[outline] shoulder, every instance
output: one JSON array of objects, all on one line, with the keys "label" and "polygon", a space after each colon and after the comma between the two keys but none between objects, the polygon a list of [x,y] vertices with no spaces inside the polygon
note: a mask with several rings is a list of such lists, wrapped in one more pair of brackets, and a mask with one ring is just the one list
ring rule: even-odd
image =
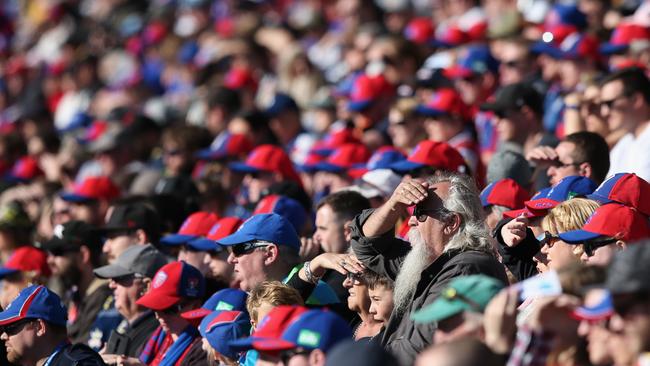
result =
[{"label": "shoulder", "polygon": [[459,272],[463,275],[476,274],[481,273],[504,280],[506,280],[504,267],[493,254],[480,251],[470,250],[460,252],[454,255],[444,266],[447,270],[454,270]]},{"label": "shoulder", "polygon": [[64,348],[61,353],[57,356],[53,365],[77,365],[84,366],[105,365],[105,364],[99,354],[84,344],[73,344]]}]

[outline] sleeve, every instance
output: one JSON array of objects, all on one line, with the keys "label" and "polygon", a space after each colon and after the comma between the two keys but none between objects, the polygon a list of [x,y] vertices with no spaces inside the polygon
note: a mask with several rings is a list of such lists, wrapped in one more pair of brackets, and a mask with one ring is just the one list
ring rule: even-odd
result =
[{"label": "sleeve", "polygon": [[371,270],[390,279],[395,280],[404,258],[408,253],[410,249],[409,243],[394,237],[394,232],[388,232],[379,236],[371,237],[367,237],[363,234],[362,227],[365,222],[374,210],[370,209],[364,211],[354,219],[351,225],[351,247],[355,254],[364,265]]},{"label": "sleeve", "polygon": [[537,266],[532,258],[540,251],[540,246],[532,231],[528,227],[526,231],[526,237],[519,245],[512,247],[506,245],[501,234],[501,228],[512,219],[505,219],[499,222],[494,232],[494,236],[498,244],[498,251],[502,258],[502,262],[515,277],[520,281],[538,274]]},{"label": "sleeve", "polygon": [[506,365],[509,366],[525,366],[546,365],[552,349],[553,334],[541,331],[536,331],[526,326],[524,326],[518,329],[514,346]]},{"label": "sleeve", "polygon": [[316,285],[312,283],[302,280],[299,276],[296,269],[300,267],[295,267],[287,278],[286,283],[287,285],[297,290],[305,303],[307,302],[307,300],[311,295],[316,287]]}]

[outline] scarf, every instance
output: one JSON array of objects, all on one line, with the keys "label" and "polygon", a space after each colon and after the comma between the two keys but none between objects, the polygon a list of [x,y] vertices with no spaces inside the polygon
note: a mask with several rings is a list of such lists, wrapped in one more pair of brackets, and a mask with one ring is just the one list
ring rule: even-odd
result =
[{"label": "scarf", "polygon": [[160,327],[158,327],[146,344],[140,356],[140,361],[148,365],[152,363],[161,352],[165,352],[158,364],[160,366],[171,366],[176,365],[177,361],[181,360],[186,352],[192,344],[194,340],[199,334],[197,329],[192,326],[188,326],[179,336],[176,341],[171,344],[171,346],[167,347],[168,341],[166,343],[167,333]]}]

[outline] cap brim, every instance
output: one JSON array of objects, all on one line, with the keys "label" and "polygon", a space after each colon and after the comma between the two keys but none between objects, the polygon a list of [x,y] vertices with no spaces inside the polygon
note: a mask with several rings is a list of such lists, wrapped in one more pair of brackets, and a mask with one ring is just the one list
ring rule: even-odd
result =
[{"label": "cap brim", "polygon": [[243,234],[239,232],[235,232],[235,233],[220,239],[216,241],[216,245],[226,246],[230,246],[245,243],[256,239],[248,234]]},{"label": "cap brim", "polygon": [[419,115],[429,117],[436,117],[445,115],[449,114],[445,111],[428,107],[424,105],[419,105],[415,108],[414,112]]},{"label": "cap brim", "polygon": [[317,166],[317,164],[304,164],[302,165],[298,165],[296,166],[296,170],[301,173],[314,173],[318,171]]},{"label": "cap brim", "polygon": [[547,198],[541,198],[539,199],[527,201],[525,202],[525,206],[534,212],[535,211],[549,210],[557,206],[557,205],[561,203]]},{"label": "cap brim", "polygon": [[334,173],[344,172],[346,169],[342,167],[326,162],[322,162],[315,165],[316,171],[322,171]]},{"label": "cap brim", "polygon": [[463,311],[464,307],[457,302],[453,302],[446,299],[439,298],[429,305],[414,313],[410,318],[416,323],[427,323],[441,321],[457,314]]},{"label": "cap brim", "polygon": [[296,343],[291,342],[281,339],[267,339],[265,340],[255,341],[251,344],[255,350],[268,352],[288,350],[298,347]]},{"label": "cap brim", "polygon": [[398,172],[405,173],[415,169],[421,168],[427,165],[419,163],[417,163],[406,160],[404,160],[390,165],[390,169]]},{"label": "cap brim", "polygon": [[598,202],[602,205],[609,203],[614,202],[614,201],[604,196],[594,193],[586,196],[586,198],[591,199],[589,200],[594,200]]},{"label": "cap brim", "polygon": [[196,158],[200,160],[218,160],[222,159],[226,157],[226,154],[225,154],[215,151],[208,149],[202,149],[204,150],[199,150],[195,155]]},{"label": "cap brim", "polygon": [[21,271],[17,269],[8,268],[4,267],[0,267],[0,279],[2,279],[10,275],[16,273]]},{"label": "cap brim", "polygon": [[508,211],[503,212],[503,217],[509,218],[513,218],[513,219],[523,215],[524,217],[529,218],[538,217],[540,216],[536,214],[525,208],[521,209]]},{"label": "cap brim", "polygon": [[181,314],[181,317],[187,320],[196,320],[201,319],[212,313],[212,311],[207,309],[201,308],[197,309],[196,309],[185,312]]},{"label": "cap brim", "polygon": [[558,236],[565,242],[569,244],[579,244],[585,242],[583,241],[592,240],[600,237],[604,235],[597,233],[595,233],[583,230],[574,230],[563,233],[560,233]]},{"label": "cap brim", "polygon": [[554,58],[558,59],[563,57],[563,53],[560,49],[553,45],[549,43],[542,42],[536,44],[531,47],[531,52],[539,54],[544,54]]},{"label": "cap brim", "polygon": [[41,249],[45,251],[50,251],[58,249],[64,249],[62,250],[78,248],[76,247],[79,247],[71,243],[69,243],[57,237],[54,237],[49,240],[46,241],[41,244]]},{"label": "cap brim", "polygon": [[63,193],[59,196],[65,201],[76,203],[85,203],[90,202],[96,200],[93,198],[89,197],[72,193]]},{"label": "cap brim", "polygon": [[228,343],[231,348],[237,351],[246,351],[252,349],[253,349],[253,343],[256,342],[266,340],[268,339],[257,337],[247,337],[249,338],[244,338],[235,340]]},{"label": "cap brim", "polygon": [[454,65],[454,66],[448,68],[443,71],[443,75],[448,78],[451,79],[459,79],[468,78],[474,75],[476,73],[472,70],[458,65]]},{"label": "cap brim", "polygon": [[199,239],[195,239],[188,242],[185,244],[198,251],[216,252],[220,252],[224,249],[216,243],[216,241],[205,238],[201,238]]},{"label": "cap brim", "polygon": [[103,279],[107,279],[120,277],[130,275],[135,273],[123,267],[115,264],[103,266],[98,268],[93,271],[96,276]]},{"label": "cap brim", "polygon": [[176,234],[172,234],[164,237],[160,240],[160,243],[166,245],[175,246],[184,244],[190,241],[198,238],[198,236],[190,235]]},{"label": "cap brim", "polygon": [[629,45],[619,45],[608,43],[604,43],[599,49],[600,53],[606,55],[616,54],[625,52],[629,49]]},{"label": "cap brim", "polygon": [[361,101],[349,101],[347,105],[348,110],[355,112],[360,112],[368,108],[373,100],[363,100]]},{"label": "cap brim", "polygon": [[140,305],[155,311],[160,311],[168,308],[180,301],[181,297],[177,296],[173,296],[165,294],[160,294],[154,290],[150,290],[150,291],[137,300],[136,304]]},{"label": "cap brim", "polygon": [[242,162],[234,162],[227,165],[229,166],[229,167],[232,171],[246,173],[256,173],[262,171],[261,169],[251,166],[248,165]]}]

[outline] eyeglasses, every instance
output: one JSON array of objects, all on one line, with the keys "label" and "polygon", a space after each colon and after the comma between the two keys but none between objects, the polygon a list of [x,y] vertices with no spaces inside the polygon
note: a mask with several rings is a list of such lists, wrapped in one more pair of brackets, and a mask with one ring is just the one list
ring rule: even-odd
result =
[{"label": "eyeglasses", "polygon": [[181,154],[182,152],[182,150],[178,149],[171,149],[169,150],[164,150],[164,154],[170,156],[176,156]]},{"label": "eyeglasses", "polygon": [[359,282],[363,279],[363,275],[362,273],[358,273],[348,272],[346,275],[347,280],[348,280],[354,283],[355,282],[359,281]]},{"label": "eyeglasses", "polygon": [[465,303],[471,307],[475,311],[479,313],[483,312],[482,306],[476,302],[459,293],[454,287],[450,287],[442,291],[441,296],[448,300],[458,300]]},{"label": "eyeglasses", "polygon": [[402,120],[397,121],[393,122],[389,122],[389,126],[405,126],[407,125],[407,121],[402,119]]},{"label": "eyeglasses", "polygon": [[175,304],[159,312],[168,315],[179,314],[181,313],[183,309],[183,305],[179,304]]},{"label": "eyeglasses", "polygon": [[413,216],[415,216],[417,220],[417,221],[422,222],[422,223],[426,221],[428,217],[433,217],[433,215],[429,215],[429,213],[434,214],[436,214],[440,216],[444,216],[449,213],[451,212],[446,209],[441,207],[442,208],[434,209],[424,209],[417,206],[416,206],[413,212]]},{"label": "eyeglasses", "polygon": [[518,68],[522,66],[525,62],[525,60],[511,60],[507,61],[501,61],[501,63],[500,64],[506,67],[511,68]]},{"label": "eyeglasses", "polygon": [[551,234],[550,232],[546,231],[545,232],[537,237],[538,240],[541,247],[542,246],[547,245],[550,249],[553,245],[557,240],[560,240],[559,236]]},{"label": "eyeglasses", "polygon": [[129,287],[133,285],[135,279],[141,278],[145,277],[144,276],[138,273],[133,273],[135,274],[131,274],[123,276],[112,278],[111,280],[119,285],[123,287]]},{"label": "eyeglasses", "polygon": [[237,257],[250,253],[259,248],[265,248],[269,246],[274,244],[273,243],[262,241],[254,241],[227,247],[230,253]]},{"label": "eyeglasses", "polygon": [[17,322],[2,327],[2,332],[6,333],[9,336],[13,336],[21,332],[26,325],[35,321],[34,319],[24,319]]},{"label": "eyeglasses", "polygon": [[612,237],[606,237],[608,238],[603,238],[592,240],[585,241],[583,244],[583,249],[585,253],[588,257],[592,257],[595,253],[595,250],[601,247],[603,247],[616,242],[619,239]]},{"label": "eyeglasses", "polygon": [[560,159],[556,159],[551,162],[551,165],[557,169],[562,168],[566,168],[572,166],[580,167],[579,166],[584,163],[582,162],[564,163],[559,160]]},{"label": "eyeglasses", "polygon": [[598,105],[602,109],[603,106],[607,106],[608,109],[612,109],[617,101],[621,99],[627,98],[630,96],[626,93],[624,93],[610,100],[604,101],[602,99]]},{"label": "eyeglasses", "polygon": [[297,349],[282,351],[279,356],[281,360],[284,365],[288,365],[290,360],[294,357],[300,355],[307,356],[312,352],[309,350],[301,348],[297,348]]}]

